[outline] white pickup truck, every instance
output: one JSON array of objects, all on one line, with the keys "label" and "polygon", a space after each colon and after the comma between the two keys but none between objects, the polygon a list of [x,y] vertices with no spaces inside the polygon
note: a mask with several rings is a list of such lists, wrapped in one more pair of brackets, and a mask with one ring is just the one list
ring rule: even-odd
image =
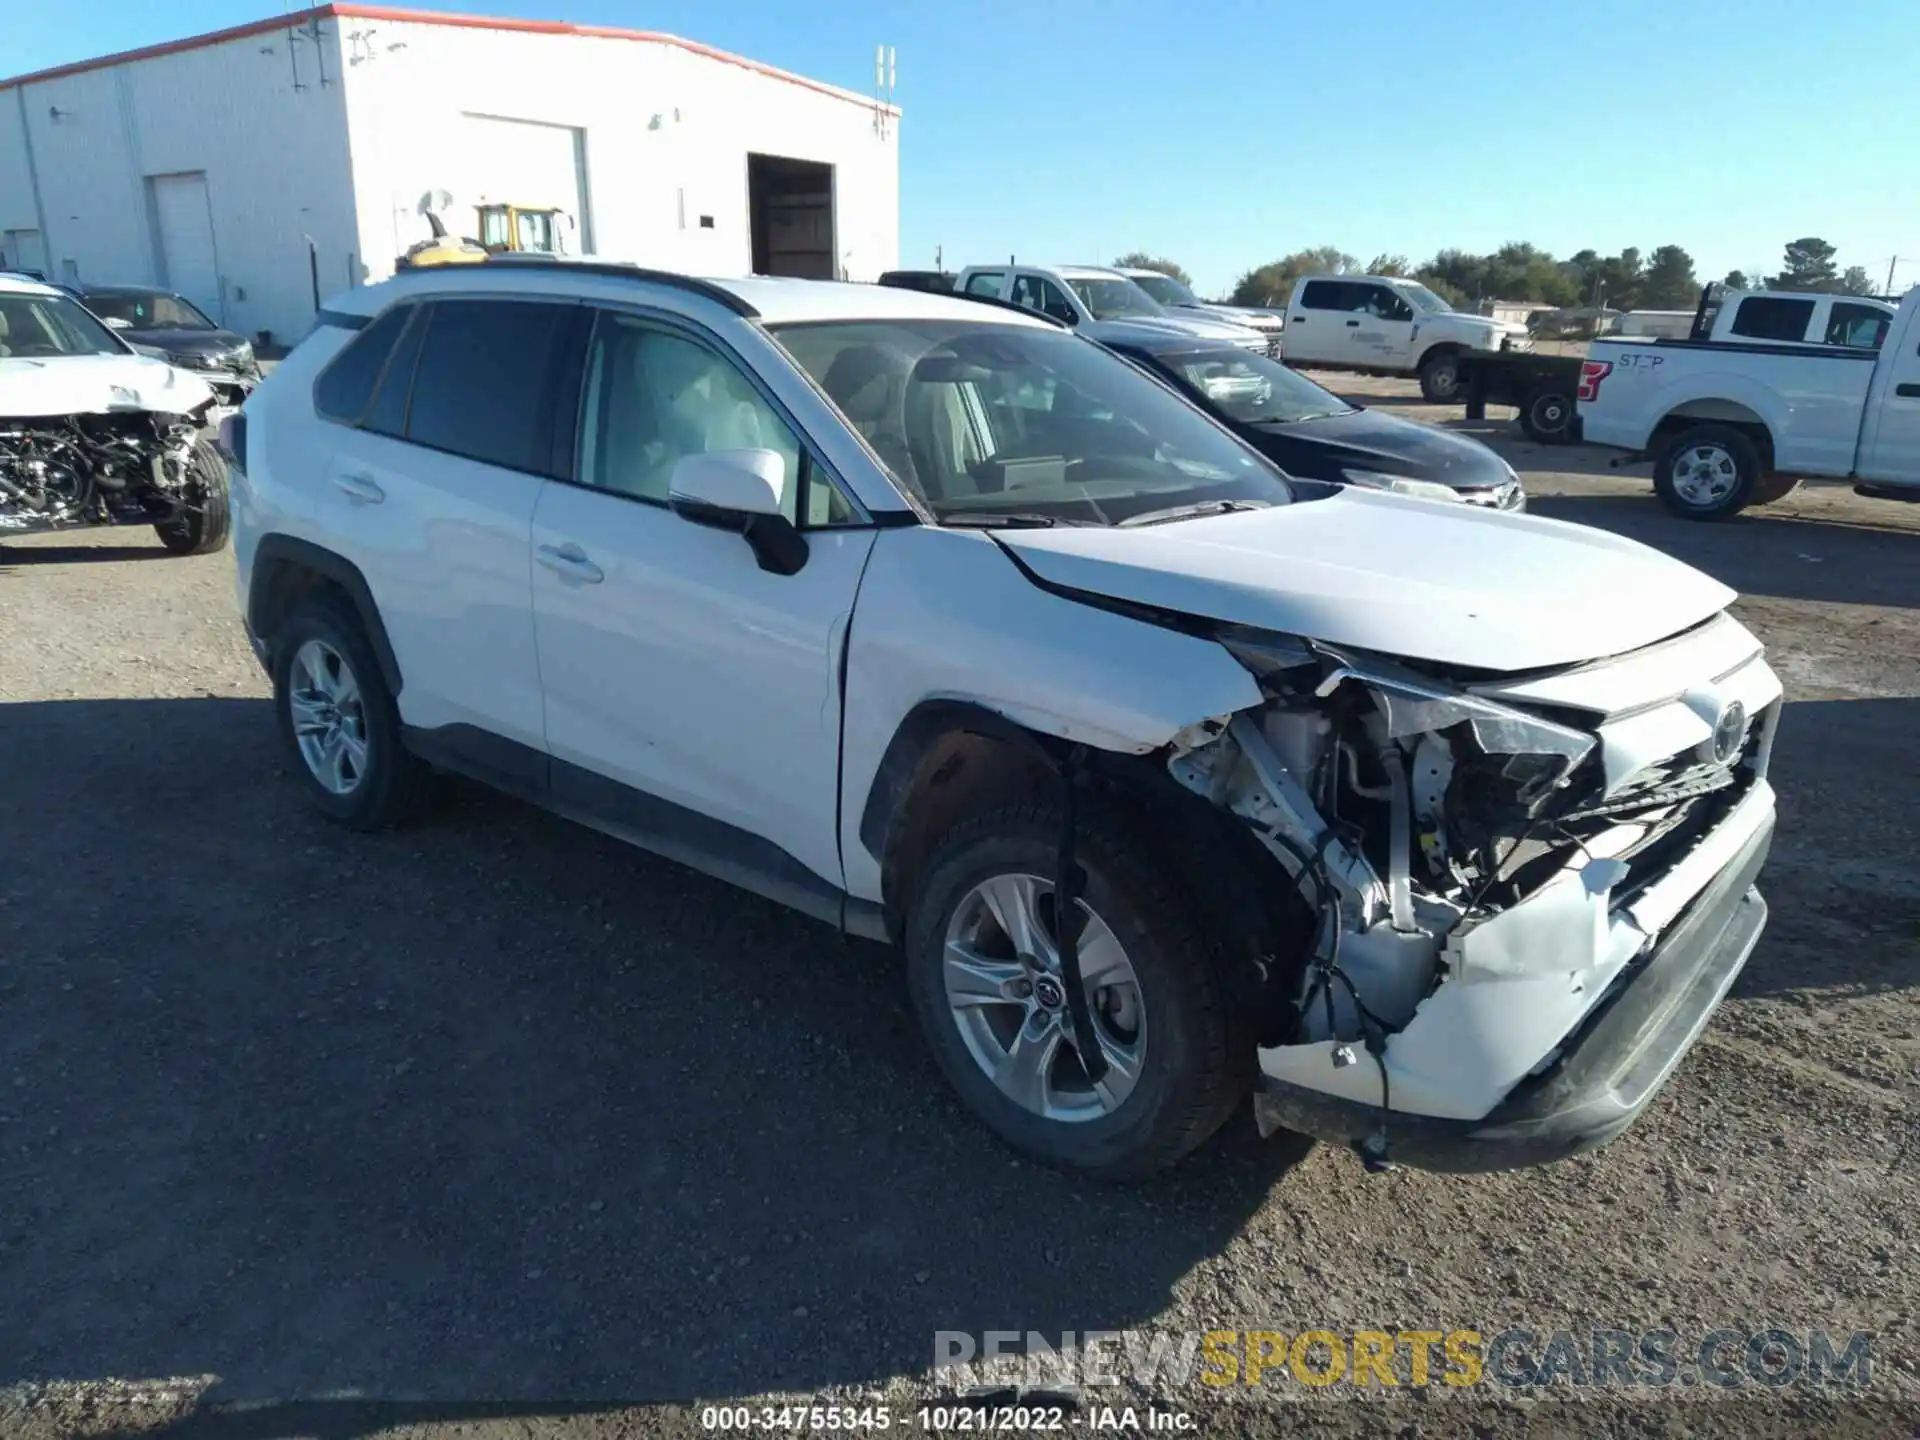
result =
[{"label": "white pickup truck", "polygon": [[1460,399],[1464,384],[1463,356],[1472,351],[1527,350],[1532,343],[1525,326],[1455,311],[1441,296],[1415,281],[1398,277],[1363,275],[1320,275],[1303,277],[1295,284],[1286,310],[1282,357],[1290,364],[1417,376],[1425,399],[1442,404]]},{"label": "white pickup truck", "polygon": [[1604,339],[1593,342],[1577,383],[1580,438],[1654,460],[1654,489],[1668,509],[1685,518],[1713,521],[1786,496],[1805,478],[1853,479],[1864,493],[1920,500],[1920,288],[1899,305],[1879,347],[1772,342]]}]

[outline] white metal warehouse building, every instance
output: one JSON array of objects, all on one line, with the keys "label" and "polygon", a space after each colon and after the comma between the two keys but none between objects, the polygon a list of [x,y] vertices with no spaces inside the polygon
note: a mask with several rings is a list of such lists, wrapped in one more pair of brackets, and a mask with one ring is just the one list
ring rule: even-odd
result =
[{"label": "white metal warehouse building", "polygon": [[768,273],[870,280],[898,262],[898,110],[863,96],[665,34],[442,14],[342,3],[0,82],[0,268],[27,267],[68,283],[152,283],[178,290],[230,329],[287,343],[305,333],[320,297],[388,276],[407,246],[431,234],[419,204],[432,191],[451,196],[443,217],[452,234],[476,235],[476,206],[492,203],[559,207],[563,249],[716,276]]}]

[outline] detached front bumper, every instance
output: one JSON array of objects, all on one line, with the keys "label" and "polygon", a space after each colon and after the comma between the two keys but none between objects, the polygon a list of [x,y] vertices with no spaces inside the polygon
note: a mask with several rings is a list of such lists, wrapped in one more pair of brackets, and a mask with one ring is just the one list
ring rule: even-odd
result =
[{"label": "detached front bumper", "polygon": [[[1494,1171],[1550,1163],[1606,1143],[1634,1122],[1698,1038],[1750,955],[1766,922],[1767,905],[1753,884],[1770,849],[1775,823],[1770,813],[1726,866],[1704,887],[1652,948],[1565,1040],[1551,1068],[1523,1080],[1488,1114],[1474,1121],[1392,1112],[1386,1117],[1387,1159],[1413,1167],[1446,1172]],[[1254,1104],[1263,1132],[1283,1127],[1330,1141],[1359,1142],[1377,1134],[1382,1122],[1379,1106],[1311,1090],[1262,1074]],[[1363,1054],[1357,1066],[1371,1066]]]}]

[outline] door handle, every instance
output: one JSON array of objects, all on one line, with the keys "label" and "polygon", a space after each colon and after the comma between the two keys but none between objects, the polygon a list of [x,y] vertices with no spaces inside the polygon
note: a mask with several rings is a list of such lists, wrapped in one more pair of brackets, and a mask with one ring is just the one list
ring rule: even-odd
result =
[{"label": "door handle", "polygon": [[332,483],[355,503],[376,504],[384,501],[384,491],[371,477],[363,473],[337,473],[332,476]]},{"label": "door handle", "polygon": [[1920,398],[1920,383],[1901,383],[1896,386],[1895,392],[1897,396],[1907,398]]},{"label": "door handle", "polygon": [[559,547],[544,545],[538,547],[536,554],[540,564],[563,579],[590,584],[600,583],[604,578],[604,572],[586,557],[577,545],[569,544]]},{"label": "door handle", "polygon": [[1345,323],[1347,327],[1352,328],[1358,327],[1361,322],[1357,320],[1350,320]]}]

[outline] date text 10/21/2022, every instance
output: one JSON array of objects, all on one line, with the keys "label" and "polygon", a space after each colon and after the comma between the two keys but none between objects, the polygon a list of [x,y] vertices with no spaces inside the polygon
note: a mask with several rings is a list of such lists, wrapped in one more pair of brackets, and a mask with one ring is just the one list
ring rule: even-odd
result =
[{"label": "date text 10/21/2022", "polygon": [[890,1406],[723,1405],[702,1407],[699,1418],[703,1431],[742,1433],[834,1433],[885,1432],[897,1428],[943,1434],[973,1432],[987,1433],[1079,1430],[1121,1433],[1187,1433],[1198,1429],[1198,1421],[1185,1411],[1149,1406],[1096,1406],[1084,1411],[1054,1403],[994,1404],[970,1399],[926,1405],[896,1415]]}]

